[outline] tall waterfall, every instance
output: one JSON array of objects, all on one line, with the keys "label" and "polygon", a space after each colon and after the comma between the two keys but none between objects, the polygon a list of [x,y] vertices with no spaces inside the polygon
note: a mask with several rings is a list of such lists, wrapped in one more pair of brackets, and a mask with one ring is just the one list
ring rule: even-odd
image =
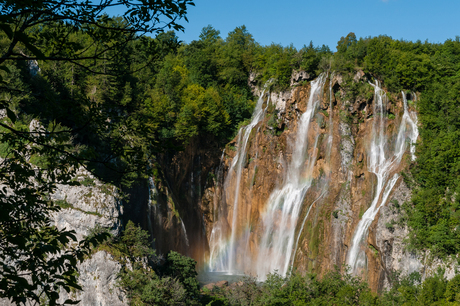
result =
[{"label": "tall waterfall", "polygon": [[[294,263],[296,251],[297,251],[298,244],[306,222],[308,218],[313,205],[323,198],[327,192],[329,185],[330,177],[332,169],[330,167],[327,172],[324,176],[320,177],[320,185],[322,185],[322,190],[320,194],[310,205],[304,217],[299,231],[296,240],[295,245],[293,249],[293,256],[292,254],[290,265]],[[333,120],[333,101],[332,82],[334,75],[333,71],[330,77],[329,88],[329,111],[328,132],[326,152],[326,162],[330,163],[331,154],[333,141],[333,127],[334,129]]]},{"label": "tall waterfall", "polygon": [[[209,267],[210,271],[227,272],[233,274],[241,272],[249,272],[257,275],[260,280],[264,280],[267,274],[276,270],[282,275],[286,275],[290,265],[293,254],[296,230],[305,195],[312,184],[312,174],[318,151],[319,133],[315,133],[313,141],[307,140],[312,121],[316,114],[323,95],[323,90],[327,75],[322,73],[317,79],[311,82],[311,88],[306,110],[301,116],[291,147],[292,156],[285,172],[282,184],[273,190],[265,205],[266,209],[259,221],[264,233],[257,242],[258,253],[255,258],[245,253],[242,257],[253,262],[239,262],[236,257],[236,251],[240,255],[247,252],[249,241],[250,229],[240,230],[237,238],[237,221],[240,197],[241,176],[245,163],[248,139],[253,128],[263,119],[266,110],[262,108],[264,101],[263,95],[259,98],[251,123],[240,130],[237,138],[238,150],[231,164],[224,186],[230,181],[236,182],[231,192],[233,201],[231,223],[226,226],[230,229],[225,229],[225,218],[221,218],[213,227],[210,239],[210,256]],[[226,230],[229,238],[225,239]]]},{"label": "tall waterfall", "polygon": [[415,112],[409,112],[408,110],[406,97],[404,92],[402,93],[404,106],[404,112],[399,125],[398,133],[394,141],[386,134],[387,124],[387,116],[386,111],[387,97],[384,91],[380,87],[377,81],[376,84],[371,84],[374,88],[374,117],[372,131],[372,137],[368,153],[368,171],[375,174],[377,181],[375,189],[375,195],[370,206],[363,215],[356,229],[352,240],[352,244],[347,259],[347,264],[351,267],[353,272],[356,273],[366,265],[366,256],[364,250],[366,248],[365,239],[368,233],[368,229],[378,212],[380,207],[385,204],[399,176],[396,172],[407,147],[407,142],[410,142],[410,151],[414,160],[415,149],[414,144],[418,136],[417,121]]},{"label": "tall waterfall", "polygon": [[[335,120],[340,120],[339,113],[333,114],[333,106],[334,96],[331,75],[328,90],[324,88],[328,77],[324,72],[315,80],[310,83],[310,90],[305,110],[296,121],[295,129],[278,138],[286,140],[287,148],[280,151],[278,156],[271,151],[266,158],[263,154],[273,139],[260,123],[264,120],[266,110],[270,103],[268,95],[264,92],[258,100],[251,122],[240,130],[237,137],[235,155],[229,166],[224,182],[218,186],[224,187],[219,204],[214,204],[213,225],[209,241],[210,252],[208,269],[212,272],[225,272],[229,274],[250,274],[263,281],[269,273],[276,271],[284,277],[296,260],[295,252],[303,242],[301,238],[308,221],[318,217],[318,212],[322,212],[324,203],[331,205],[337,191],[337,171],[332,168],[339,163],[334,158],[339,154],[340,150],[334,146],[334,133],[338,128]],[[415,149],[414,144],[418,136],[416,113],[408,108],[406,95],[402,92],[404,111],[393,120],[389,120],[387,112],[388,103],[386,94],[377,83],[371,84],[374,88],[373,119],[369,123],[373,127],[364,132],[368,135],[367,160],[367,170],[375,175],[374,193],[370,206],[365,212],[355,230],[347,257],[347,262],[355,273],[366,266],[365,243],[369,227],[377,214],[380,207],[386,203],[398,180],[402,157],[407,151],[414,160]],[[274,182],[260,181],[255,186],[256,169],[267,164],[267,158],[280,161],[277,167],[270,167],[270,175],[275,175]],[[327,90],[329,94],[328,108],[326,101],[322,101]],[[290,104],[290,112],[297,106]],[[224,173],[221,162],[220,177]],[[324,110],[318,112],[320,104]],[[259,141],[263,142],[264,146],[259,146]]]},{"label": "tall waterfall", "polygon": [[319,133],[316,133],[313,143],[309,143],[307,137],[311,122],[315,115],[322,98],[323,90],[326,78],[326,74],[322,73],[316,80],[311,83],[311,89],[306,111],[302,114],[295,139],[293,145],[293,152],[291,161],[285,174],[284,184],[272,192],[268,200],[267,210],[262,220],[264,230],[264,234],[260,242],[257,263],[257,275],[260,280],[265,280],[267,274],[277,270],[279,274],[285,276],[288,271],[294,244],[295,232],[303,201],[306,193],[311,185],[313,168],[316,161]]},{"label": "tall waterfall", "polygon": [[[259,122],[263,120],[266,111],[263,107],[265,95],[265,89],[259,98],[253,113],[251,122],[246,126],[240,129],[237,142],[238,150],[236,155],[232,162],[224,186],[235,177],[236,185],[233,196],[233,208],[232,221],[230,229],[230,238],[227,243],[225,236],[225,226],[222,219],[213,228],[210,239],[210,256],[209,267],[211,271],[223,271],[231,273],[236,273],[235,267],[236,237],[236,225],[238,214],[240,188],[242,172],[246,161],[247,147],[249,137],[253,129]],[[267,107],[270,102],[268,94],[267,103]]]}]

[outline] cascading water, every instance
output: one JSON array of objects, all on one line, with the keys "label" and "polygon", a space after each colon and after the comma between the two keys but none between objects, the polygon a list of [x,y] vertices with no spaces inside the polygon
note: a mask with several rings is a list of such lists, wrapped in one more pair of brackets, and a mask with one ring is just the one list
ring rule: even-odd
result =
[{"label": "cascading water", "polygon": [[[303,220],[299,231],[297,237],[294,248],[293,249],[294,253],[291,259],[290,265],[292,265],[294,262],[299,240],[303,231],[306,221],[314,204],[321,200],[327,192],[331,173],[330,167],[329,170],[324,176],[320,177],[320,185],[322,185],[322,190],[319,196],[312,203],[309,207],[305,216]],[[334,72],[330,75],[329,90],[329,110],[328,135],[326,151],[326,161],[330,162],[333,140],[333,106],[332,101],[333,103],[332,81],[334,76]]]},{"label": "cascading water", "polygon": [[[225,237],[223,220],[213,227],[210,239],[210,254],[209,267],[210,271],[223,271],[231,273],[238,273],[235,269],[236,235],[237,230],[236,225],[238,213],[239,199],[242,172],[246,159],[248,141],[252,130],[259,122],[263,120],[266,111],[263,107],[265,95],[265,89],[259,98],[253,113],[252,121],[246,126],[240,129],[237,142],[238,150],[236,155],[232,162],[226,181],[232,181],[235,176],[236,186],[233,195],[233,208],[232,221],[230,229],[230,239],[227,243]],[[268,94],[267,103],[267,107],[270,102]]]},{"label": "cascading water", "polygon": [[187,247],[189,247],[189,242],[185,226],[182,219],[180,217],[181,226],[185,241]]},{"label": "cascading water", "polygon": [[[258,242],[258,249],[257,258],[247,266],[237,260],[235,253],[248,253],[250,230],[240,231],[236,239],[241,177],[247,153],[247,143],[252,130],[263,118],[266,110],[262,109],[264,96],[262,95],[257,104],[252,121],[248,126],[240,130],[238,136],[238,150],[229,170],[225,185],[231,181],[235,182],[229,198],[233,199],[231,224],[225,225],[226,218],[221,218],[213,227],[210,238],[210,253],[209,270],[237,274],[243,272],[248,272],[258,275],[259,280],[264,280],[267,274],[276,270],[282,275],[286,275],[293,257],[295,234],[302,205],[305,195],[311,186],[313,179],[312,175],[317,156],[320,132],[314,134],[313,142],[308,140],[308,134],[322,98],[324,85],[326,80],[326,74],[322,74],[312,83],[306,111],[301,116],[295,137],[291,147],[292,157],[284,176],[283,185],[272,191],[267,202],[266,211],[262,217],[261,224],[264,234]],[[326,155],[330,158],[330,152],[332,141],[332,118],[329,122],[329,135]],[[323,196],[324,192],[320,196],[309,208]],[[226,235],[226,226],[229,228]],[[230,237],[227,241],[224,237]]]},{"label": "cascading water", "polygon": [[326,74],[322,73],[316,80],[311,83],[311,89],[306,111],[302,114],[294,142],[292,158],[285,175],[284,184],[272,192],[268,200],[267,210],[262,220],[264,233],[260,242],[256,269],[259,280],[265,280],[267,274],[277,270],[280,275],[285,276],[288,270],[293,250],[295,231],[305,195],[312,183],[312,174],[317,155],[317,149],[319,134],[317,132],[313,143],[309,143],[307,137],[312,119],[313,119],[320,103],[326,78]]},{"label": "cascading water", "polygon": [[[154,232],[151,216],[155,216],[155,222],[161,223],[161,216],[156,199],[158,192],[155,185],[154,181],[152,177],[149,177],[148,181],[149,187],[148,211],[148,228],[150,233]],[[155,242],[153,241],[151,246],[155,247]]]},{"label": "cascading water", "polygon": [[370,207],[366,211],[363,215],[356,229],[352,240],[352,244],[347,259],[347,263],[355,274],[360,269],[365,267],[366,260],[364,240],[368,233],[368,229],[378,212],[380,207],[385,204],[389,196],[399,177],[398,173],[394,173],[399,165],[407,147],[407,140],[410,140],[410,151],[414,160],[415,156],[413,154],[415,149],[414,144],[418,136],[417,121],[415,112],[408,112],[406,96],[402,92],[404,107],[404,112],[400,122],[398,133],[393,148],[386,134],[386,108],[387,98],[385,93],[379,86],[378,82],[371,84],[374,88],[374,117],[372,134],[372,138],[368,154],[368,171],[375,174],[377,181],[375,195]]}]

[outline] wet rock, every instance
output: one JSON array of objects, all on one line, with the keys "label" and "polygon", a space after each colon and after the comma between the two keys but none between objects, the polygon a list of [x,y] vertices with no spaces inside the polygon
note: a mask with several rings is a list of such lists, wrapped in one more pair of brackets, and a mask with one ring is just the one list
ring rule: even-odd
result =
[{"label": "wet rock", "polygon": [[340,150],[342,169],[342,173],[346,173],[350,166],[353,159],[354,145],[354,139],[351,130],[350,125],[341,121],[339,124],[339,132],[341,136]]}]

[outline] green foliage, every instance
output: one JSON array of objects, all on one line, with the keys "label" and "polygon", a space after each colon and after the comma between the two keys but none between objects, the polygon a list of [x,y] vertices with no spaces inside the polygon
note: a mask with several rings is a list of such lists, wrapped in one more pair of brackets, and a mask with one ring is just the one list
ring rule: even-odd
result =
[{"label": "green foliage", "polygon": [[172,251],[168,253],[165,261],[160,270],[162,274],[170,276],[176,279],[183,285],[191,299],[197,299],[199,294],[199,284],[197,278],[196,279],[197,273],[195,267],[196,261],[191,258],[182,255],[176,252]]},{"label": "green foliage", "polygon": [[316,274],[307,274],[304,276],[297,272],[294,272],[286,277],[283,277],[276,273],[268,275],[266,281],[258,285],[254,279],[249,278],[245,279],[243,284],[236,286],[213,291],[205,294],[211,297],[215,301],[219,301],[219,305],[310,305],[377,305],[378,297],[370,292],[367,284],[349,275],[342,276],[339,271],[332,271],[323,276],[320,280]]},{"label": "green foliage", "polygon": [[203,305],[215,305],[265,305],[372,305],[377,306],[416,305],[457,305],[460,295],[458,290],[459,280],[458,275],[448,282],[442,276],[442,271],[433,276],[427,277],[425,281],[421,283],[421,276],[417,273],[413,273],[406,277],[392,276],[392,288],[379,294],[372,293],[365,282],[348,274],[342,274],[337,270],[326,273],[321,279],[315,274],[309,274],[303,275],[295,271],[285,277],[276,274],[268,274],[266,282],[258,283],[253,278],[246,278],[236,286],[231,286],[227,288],[215,289],[211,291],[201,291],[205,295],[202,299]]},{"label": "green foliage", "polygon": [[126,253],[133,257],[146,257],[154,255],[154,251],[150,247],[149,240],[149,236],[148,232],[143,230],[137,226],[130,220],[126,225],[121,240],[122,244],[126,249]]},{"label": "green foliage", "polygon": [[105,245],[100,247],[113,254],[121,262],[125,264],[120,272],[118,283],[127,293],[130,300],[130,305],[197,305],[199,293],[195,267],[196,262],[192,259],[175,252],[170,252],[167,256],[166,260],[162,261],[157,258],[149,240],[149,235],[147,231],[143,230],[132,222],[128,221],[121,237],[105,241]]},{"label": "green foliage", "polygon": [[457,275],[447,283],[445,294],[446,300],[449,302],[460,302],[460,275]]},{"label": "green foliage", "polygon": [[[60,290],[69,291],[82,288],[77,283],[77,264],[89,255],[92,247],[108,237],[107,233],[98,233],[78,242],[74,231],[57,229],[52,223],[52,214],[70,205],[64,201],[54,203],[49,196],[57,190],[57,184],[70,186],[79,185],[74,179],[80,166],[98,175],[96,168],[105,167],[112,175],[110,180],[127,183],[145,174],[149,153],[147,149],[150,139],[144,134],[145,126],[140,120],[139,100],[134,98],[138,89],[133,86],[131,69],[140,63],[145,64],[154,60],[154,55],[139,56],[132,50],[159,50],[161,46],[141,37],[143,33],[157,33],[163,28],[183,29],[178,21],[185,17],[188,5],[194,5],[190,0],[148,2],[143,5],[126,7],[126,3],[112,0],[95,3],[73,0],[56,2],[24,0],[26,1],[0,1],[0,110],[5,114],[0,121],[1,166],[0,182],[3,187],[0,191],[0,296],[16,304],[39,304],[56,305]],[[105,9],[117,7],[127,8],[122,17],[111,18],[104,13]],[[68,299],[64,304],[76,304]]]},{"label": "green foliage", "polygon": [[93,178],[87,176],[86,175],[82,181],[80,181],[80,184],[87,187],[89,186],[93,186],[95,185],[94,180]]},{"label": "green foliage", "polygon": [[339,215],[339,212],[340,211],[336,210],[332,212],[332,216],[336,219],[337,219]]}]

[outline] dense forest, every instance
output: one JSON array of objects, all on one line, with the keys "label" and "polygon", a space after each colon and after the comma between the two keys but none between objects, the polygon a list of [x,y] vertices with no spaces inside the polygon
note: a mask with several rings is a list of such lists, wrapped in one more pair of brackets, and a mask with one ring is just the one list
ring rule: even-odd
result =
[{"label": "dense forest", "polygon": [[[59,205],[51,203],[47,195],[54,190],[56,182],[79,184],[71,179],[77,168],[83,166],[103,180],[124,189],[152,174],[158,153],[182,151],[192,139],[198,137],[211,139],[223,148],[250,119],[256,100],[247,81],[251,73],[260,88],[270,80],[271,90],[281,91],[289,89],[292,71],[305,71],[313,78],[325,71],[343,74],[350,93],[358,94],[361,88],[350,80],[360,70],[377,80],[390,92],[416,92],[420,131],[416,157],[403,177],[415,191],[411,201],[402,205],[400,220],[411,228],[408,249],[417,251],[428,250],[436,257],[458,256],[460,252],[460,189],[460,37],[440,44],[397,40],[385,36],[358,38],[352,32],[339,40],[335,51],[326,46],[316,46],[311,42],[299,50],[275,44],[264,46],[257,43],[245,26],[237,27],[224,38],[211,25],[202,29],[199,39],[187,44],[179,41],[174,31],[156,31],[152,37],[129,32],[106,30],[125,28],[127,19],[102,16],[99,24],[73,25],[57,20],[31,24],[23,35],[12,36],[16,19],[1,19],[0,48],[4,58],[0,61],[2,122],[0,130],[1,181],[17,194],[7,199],[8,190],[2,190],[0,233],[2,241],[0,248],[1,271],[0,280],[0,295],[22,303],[26,298],[39,299],[35,292],[40,284],[56,284],[45,288],[48,300],[57,298],[53,294],[59,285],[78,288],[73,272],[52,278],[46,275],[50,270],[57,275],[91,252],[90,241],[122,257],[153,257],[153,250],[148,250],[145,233],[130,224],[122,237],[111,237],[103,232],[89,238],[81,248],[59,261],[48,263],[47,258],[75,240],[69,232],[57,232],[49,223],[49,212],[61,209]],[[311,274],[303,276],[293,271],[286,280],[274,274],[263,285],[247,278],[244,286],[209,292],[199,292],[192,260],[171,252],[162,264],[151,259],[152,270],[143,265],[122,273],[120,284],[127,288],[134,305],[152,305],[168,299],[169,304],[185,300],[187,304],[222,305],[328,305],[332,304],[361,305],[458,305],[460,301],[460,277],[447,281],[439,274],[421,282],[417,274],[402,280],[388,292],[374,294],[358,279],[332,271],[321,279]],[[17,271],[38,269],[33,285],[28,285]],[[14,257],[22,264],[14,268],[7,261]],[[20,257],[33,258],[34,267]],[[30,181],[31,176],[40,183],[39,188]],[[36,132],[29,132],[29,126],[35,126]],[[30,248],[37,252],[30,256]]]}]

